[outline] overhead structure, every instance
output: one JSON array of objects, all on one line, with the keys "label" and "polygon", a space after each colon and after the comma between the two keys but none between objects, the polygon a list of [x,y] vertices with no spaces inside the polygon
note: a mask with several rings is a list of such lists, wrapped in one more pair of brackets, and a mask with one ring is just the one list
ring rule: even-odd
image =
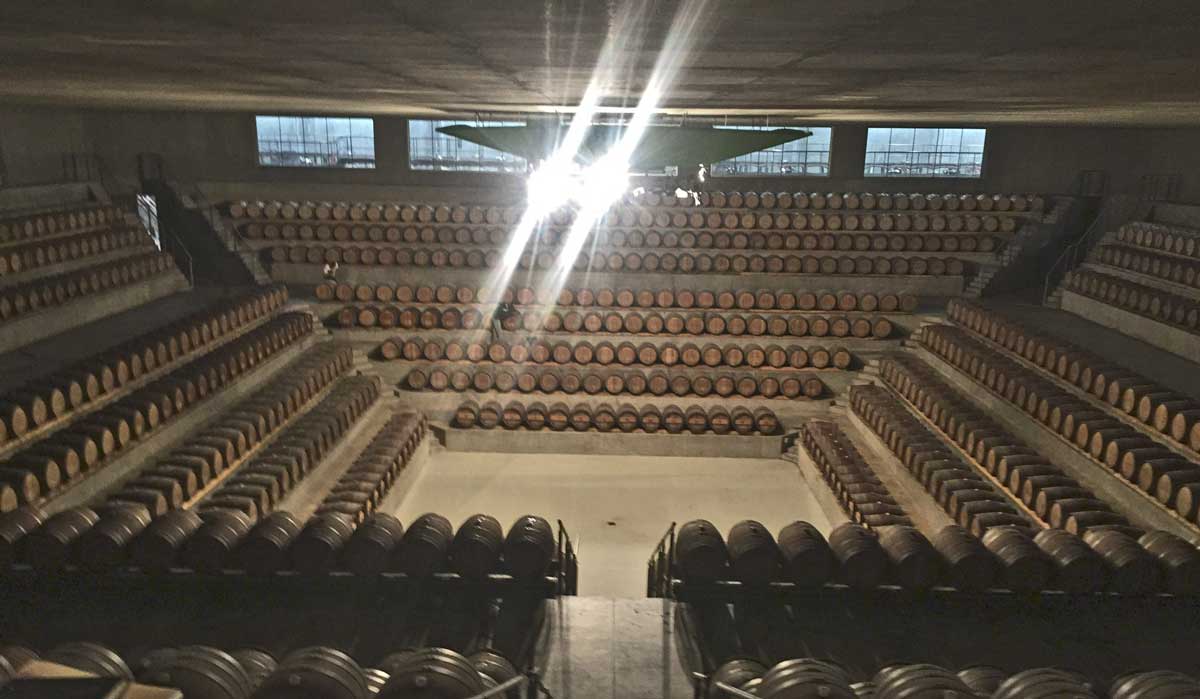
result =
[{"label": "overhead structure", "polygon": [[[628,168],[634,172],[647,172],[678,165],[709,164],[809,137],[813,133],[800,129],[783,128],[767,130],[724,129],[705,126],[649,126],[634,150]],[[438,128],[441,133],[521,157],[533,163],[547,159],[564,140],[569,126],[544,122],[518,126],[485,126],[455,125]],[[625,125],[591,125],[576,151],[575,160],[582,167],[598,161],[621,138]]]}]

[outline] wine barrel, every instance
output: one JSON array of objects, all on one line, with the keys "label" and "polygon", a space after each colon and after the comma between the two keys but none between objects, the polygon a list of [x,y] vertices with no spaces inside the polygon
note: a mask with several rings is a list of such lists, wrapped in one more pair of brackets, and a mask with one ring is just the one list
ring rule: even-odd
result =
[{"label": "wine barrel", "polygon": [[271,575],[288,567],[288,555],[290,547],[302,530],[303,525],[293,514],[283,511],[276,511],[265,517],[246,536],[237,549],[236,556],[241,568],[249,574],[261,576]]},{"label": "wine barrel", "polygon": [[914,590],[928,590],[938,581],[941,570],[941,559],[934,547],[918,530],[910,526],[891,526],[884,529],[879,539],[880,545],[888,556],[892,576],[904,588]]},{"label": "wine barrel", "polygon": [[504,541],[503,531],[498,521],[488,515],[478,514],[468,518],[460,527],[451,543],[449,551],[452,569],[467,578],[476,579],[482,578],[497,569]]},{"label": "wine barrel", "polygon": [[678,570],[674,572],[686,582],[710,582],[721,578],[729,560],[729,556],[725,542],[714,525],[706,520],[692,520],[681,526],[676,536],[675,551]]},{"label": "wine barrel", "polygon": [[1060,529],[1043,529],[1034,536],[1034,542],[1052,561],[1055,571],[1052,583],[1057,589],[1073,593],[1094,592],[1105,588],[1107,574],[1103,560],[1078,537]]},{"label": "wine barrel", "polygon": [[726,539],[731,569],[735,578],[748,585],[766,585],[776,578],[780,563],[780,553],[777,545],[769,530],[759,522],[752,520],[745,520],[733,525]]},{"label": "wine barrel", "polygon": [[518,579],[527,580],[537,579],[545,575],[555,555],[555,541],[553,531],[548,521],[543,518],[532,515],[525,515],[518,519],[510,528],[505,538],[503,554],[505,563],[509,571]]},{"label": "wine barrel", "polygon": [[1043,589],[1053,576],[1053,563],[1037,546],[1023,529],[1013,526],[996,526],[988,529],[981,538],[982,542],[995,557],[999,565],[999,582],[1013,591],[1037,591]]},{"label": "wine barrel", "polygon": [[950,525],[940,529],[930,541],[944,562],[948,582],[957,589],[972,591],[980,591],[991,585],[996,573],[996,564],[992,555],[982,543],[961,526]]},{"label": "wine barrel", "polygon": [[1159,530],[1145,533],[1138,539],[1138,543],[1144,550],[1158,561],[1163,576],[1165,588],[1174,594],[1181,595],[1190,595],[1200,591],[1200,551],[1184,540],[1167,532]]},{"label": "wine barrel", "polygon": [[1090,547],[1107,565],[1109,573],[1109,589],[1124,594],[1142,594],[1155,591],[1161,585],[1161,572],[1157,561],[1130,536],[1114,529],[1091,529],[1083,533],[1083,542]]},{"label": "wine barrel", "polygon": [[886,571],[888,558],[874,534],[859,525],[851,523],[844,523],[833,530],[828,539],[831,550],[838,562],[842,581],[849,585],[858,589],[870,589],[875,587],[881,582]]},{"label": "wine barrel", "polygon": [[427,513],[415,520],[404,534],[399,547],[399,568],[410,577],[424,578],[442,569],[447,556],[453,536],[453,529],[449,520],[435,513]]}]

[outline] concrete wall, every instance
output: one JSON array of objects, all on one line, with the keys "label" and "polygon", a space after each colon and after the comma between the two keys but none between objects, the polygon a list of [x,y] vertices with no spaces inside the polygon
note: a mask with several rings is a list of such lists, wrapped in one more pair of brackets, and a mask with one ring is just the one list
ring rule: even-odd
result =
[{"label": "concrete wall", "polygon": [[88,150],[84,127],[85,113],[78,111],[62,110],[45,107],[29,107],[14,106],[0,108],[0,186],[20,186],[44,184],[63,181],[63,154]]},{"label": "concrete wall", "polygon": [[[414,172],[407,170],[406,120],[399,117],[376,117],[375,129],[378,164],[375,170],[262,168],[256,165],[254,123],[250,113],[86,110],[68,111],[17,108],[0,110],[0,148],[14,184],[42,181],[61,170],[59,153],[67,149],[92,149],[104,160],[107,180],[132,184],[136,176],[136,155],[143,151],[163,154],[171,177],[218,184],[217,190],[235,192],[250,184],[267,197],[271,188],[294,190],[296,185],[319,185],[325,196],[385,196],[402,192],[414,196],[431,189],[477,190],[482,200],[522,186],[518,177],[492,174]],[[1154,129],[997,126],[990,128],[982,180],[865,179],[861,176],[867,126],[849,124],[835,126],[831,178],[715,178],[714,188],[757,190],[1028,191],[1047,193],[1074,193],[1079,173],[1084,170],[1106,170],[1111,192],[1137,193],[1144,174],[1181,174],[1178,201],[1200,202],[1200,129]]]}]

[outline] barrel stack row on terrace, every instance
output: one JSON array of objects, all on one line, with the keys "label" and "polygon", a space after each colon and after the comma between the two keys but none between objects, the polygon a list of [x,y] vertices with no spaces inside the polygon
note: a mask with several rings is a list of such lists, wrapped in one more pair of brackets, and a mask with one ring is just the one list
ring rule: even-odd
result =
[{"label": "barrel stack row on terrace", "polygon": [[[255,523],[233,506],[215,504],[200,511],[177,510],[152,520],[144,508],[130,507],[103,520],[86,508],[72,509],[48,518],[32,507],[19,510],[0,519],[0,551],[8,560],[5,575],[19,575],[30,570],[35,574],[78,575],[139,571],[149,575],[212,575],[239,571],[258,576],[292,572],[313,576],[345,571],[357,575],[403,574],[416,579],[449,572],[473,580],[501,574],[530,584],[543,579],[559,561],[554,531],[547,520],[533,515],[522,516],[505,532],[496,518],[479,513],[468,518],[455,530],[448,519],[433,512],[420,516],[406,529],[394,516],[379,511],[361,518],[330,505],[304,523],[281,509]],[[397,451],[391,477],[404,468]]]},{"label": "barrel stack row on terrace", "polygon": [[[687,230],[628,228],[598,230],[597,245],[608,248],[754,250],[807,250],[875,252],[995,252],[1003,245],[1003,238],[989,234],[996,231],[1011,233],[1018,224],[1011,218],[964,219],[960,216],[840,216],[768,214],[742,216],[745,231],[720,230],[740,227],[731,221],[709,220],[697,212],[684,219]],[[344,223],[266,223],[246,223],[237,229],[249,241],[290,241],[346,243],[383,243],[413,245],[467,245],[504,247],[512,241],[512,229],[499,227],[431,225],[367,225]],[[534,234],[540,246],[561,246],[566,240],[566,229],[545,228]]]},{"label": "barrel stack row on terrace", "polygon": [[580,307],[667,309],[791,311],[854,311],[892,313],[911,313],[918,307],[918,297],[910,293],[760,289],[731,289],[717,290],[678,288],[564,288],[552,294],[539,295],[538,290],[525,286],[510,286],[499,288],[454,285],[422,286],[383,284],[357,284],[326,282],[316,287],[315,294],[319,301],[402,303],[475,304],[515,303],[521,306],[552,306],[559,310]]},{"label": "barrel stack row on terrace", "polygon": [[281,656],[280,660],[265,650],[253,647],[225,650],[203,645],[152,648],[126,659],[106,646],[91,642],[68,642],[51,648],[42,655],[24,646],[7,646],[0,650],[0,687],[35,660],[67,666],[96,676],[178,689],[189,699],[282,699],[299,696],[320,696],[340,699],[401,698],[414,696],[414,692],[436,697],[475,696],[519,677],[513,663],[496,649],[483,646],[467,655],[445,648],[402,648],[378,658],[372,667],[364,667],[348,654],[332,647],[318,646],[295,649]]},{"label": "barrel stack row on terrace", "polygon": [[[1037,195],[939,194],[738,192],[706,191],[698,193],[699,205],[693,207],[694,199],[681,199],[656,191],[646,191],[636,195],[628,195],[605,215],[608,226],[627,221],[631,215],[636,223],[644,220],[645,213],[651,217],[646,226],[653,225],[656,210],[717,209],[796,209],[865,211],[959,211],[965,213],[995,213],[1040,215],[1045,207],[1045,200]],[[516,224],[523,210],[518,207],[362,202],[313,202],[243,200],[228,202],[225,207],[231,219],[241,219],[445,223]],[[561,209],[552,218],[556,225],[568,225],[571,220],[569,212]]]},{"label": "barrel stack row on terrace", "polygon": [[[1165,532],[1150,532],[1137,541],[1127,540],[1118,532],[1093,532],[1081,537],[1062,530],[1044,529],[1034,534],[1026,526],[993,526],[980,538],[958,525],[947,525],[928,538],[914,526],[902,523],[871,527],[847,522],[835,528],[826,539],[813,525],[798,521],[780,530],[777,541],[761,523],[747,519],[731,528],[727,539],[707,520],[695,520],[682,526],[676,535],[671,576],[698,590],[722,581],[735,580],[752,587],[780,581],[807,588],[833,584],[868,590],[882,585],[920,591],[938,587],[964,591],[1005,590],[1024,592],[1060,591],[1072,594],[1110,593],[1140,596],[1159,592],[1190,596],[1200,593],[1200,550]],[[651,590],[652,596],[666,592]]]},{"label": "barrel stack row on terrace", "polygon": [[932,369],[915,358],[885,358],[880,372],[884,381],[937,427],[946,438],[955,443],[972,459],[976,468],[981,468],[994,477],[995,486],[1012,500],[1022,502],[1043,524],[1081,534],[1095,527],[1126,529],[1129,534],[1139,536],[1142,532],[1131,529],[1128,521],[1104,501],[1037,452],[1016,438],[949,385],[939,379]]},{"label": "barrel stack row on terrace", "polygon": [[212,347],[216,343],[275,312],[287,301],[287,289],[282,286],[273,286],[244,293],[137,336],[108,349],[101,355],[77,362],[50,375],[32,380],[0,396],[0,448],[9,448],[78,414],[92,409],[100,402],[126,393],[138,381],[165,370]]},{"label": "barrel stack row on terrace", "polygon": [[[1108,409],[1103,401],[1067,386],[1021,363],[1007,350],[994,350],[962,329],[940,325],[922,327],[919,340],[929,350],[1034,418],[1067,441],[1081,454],[1148,494],[1145,502],[1172,509],[1194,528],[1200,501],[1196,477],[1200,469],[1190,455],[1161,435],[1114,409]],[[1109,379],[1126,375],[1119,367],[1112,367],[1105,375]],[[1107,382],[1099,391],[1107,396]]]},{"label": "barrel stack row on terrace", "polygon": [[911,521],[853,444],[836,423],[824,420],[810,420],[800,429],[801,442],[824,479],[852,520],[870,527],[897,525],[911,525]]},{"label": "barrel stack row on terrace", "polygon": [[1103,302],[1114,307],[1163,323],[1178,327],[1193,333],[1200,332],[1200,303],[1196,299],[1118,277],[1108,275],[1095,271],[1081,268],[1069,272],[1062,285],[1065,289]]},{"label": "barrel stack row on terrace", "polygon": [[0,217],[0,244],[36,240],[70,234],[104,229],[118,222],[123,214],[116,206],[92,204],[77,204],[67,209],[15,216]]},{"label": "barrel stack row on terrace", "polygon": [[492,429],[499,427],[510,430],[519,429],[584,432],[594,429],[600,432],[633,432],[679,434],[700,434],[773,435],[778,433],[781,425],[776,414],[766,407],[751,409],[744,407],[735,408],[667,405],[663,406],[647,405],[642,406],[580,403],[573,406],[561,402],[553,403],[511,401],[505,404],[494,401],[483,402],[468,401],[457,406],[452,421],[454,426],[465,429],[475,428]]},{"label": "barrel stack row on terrace", "polygon": [[172,368],[164,375],[140,386],[117,400],[109,401],[52,432],[37,434],[6,462],[0,473],[18,504],[35,504],[78,481],[79,477],[108,466],[125,451],[185,411],[207,400],[298,340],[313,333],[313,320],[310,314],[289,313],[277,317],[203,355]]},{"label": "barrel stack row on terrace", "polygon": [[[146,251],[84,269],[43,277],[39,279],[20,283],[0,289],[0,329],[6,321],[30,315],[40,310],[68,306],[72,301],[115,289],[128,288],[169,272],[177,272],[170,254],[154,251]],[[138,246],[133,250],[143,250],[142,246]]]},{"label": "barrel stack row on terrace", "polygon": [[988,665],[973,665],[954,672],[938,665],[900,663],[887,665],[872,676],[858,681],[840,665],[827,659],[797,658],[782,660],[769,668],[755,659],[737,658],[722,663],[700,686],[707,687],[706,698],[719,699],[727,695],[717,684],[729,686],[759,697],[775,699],[797,696],[814,696],[844,699],[919,697],[990,697],[994,699],[1021,699],[1063,697],[1083,699],[1132,699],[1136,697],[1185,697],[1200,694],[1200,680],[1178,672],[1134,670],[1117,675],[1105,691],[1077,672],[1051,667],[1035,668],[1013,673]]}]

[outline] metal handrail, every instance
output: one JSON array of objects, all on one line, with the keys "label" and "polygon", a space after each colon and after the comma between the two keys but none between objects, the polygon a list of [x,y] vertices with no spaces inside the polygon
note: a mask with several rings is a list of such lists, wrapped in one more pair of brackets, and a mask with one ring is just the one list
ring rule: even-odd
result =
[{"label": "metal handrail", "polygon": [[1149,203],[1139,199],[1134,199],[1135,207],[1124,217],[1117,215],[1117,209],[1129,206],[1131,198],[1123,196],[1109,197],[1102,205],[1100,210],[1082,235],[1062,252],[1047,272],[1043,285],[1042,304],[1046,303],[1051,293],[1051,287],[1060,269],[1066,271],[1078,264],[1083,254],[1088,253],[1098,230],[1102,236],[1112,227],[1114,218],[1128,219],[1143,217],[1142,210],[1148,210]]},{"label": "metal handrail", "polygon": [[671,572],[674,568],[675,542],[676,523],[673,521],[656,546],[648,561],[647,568],[647,597],[656,598],[668,597],[671,593]]},{"label": "metal handrail", "polygon": [[707,695],[710,688],[715,687],[720,690],[726,695],[740,699],[759,699],[757,695],[749,693],[739,688],[732,686],[720,681],[714,681],[708,676],[698,672],[693,674],[693,695],[695,699],[702,699]]},{"label": "metal handrail", "polygon": [[190,286],[195,287],[194,258],[178,234],[171,228],[162,226],[160,221],[160,239],[165,234],[169,236],[172,246],[180,251],[186,259],[187,267],[187,272],[186,276]]},{"label": "metal handrail", "polygon": [[556,545],[558,566],[556,573],[557,585],[557,595],[577,595],[577,558],[573,543],[561,519],[556,521],[558,529]]}]

